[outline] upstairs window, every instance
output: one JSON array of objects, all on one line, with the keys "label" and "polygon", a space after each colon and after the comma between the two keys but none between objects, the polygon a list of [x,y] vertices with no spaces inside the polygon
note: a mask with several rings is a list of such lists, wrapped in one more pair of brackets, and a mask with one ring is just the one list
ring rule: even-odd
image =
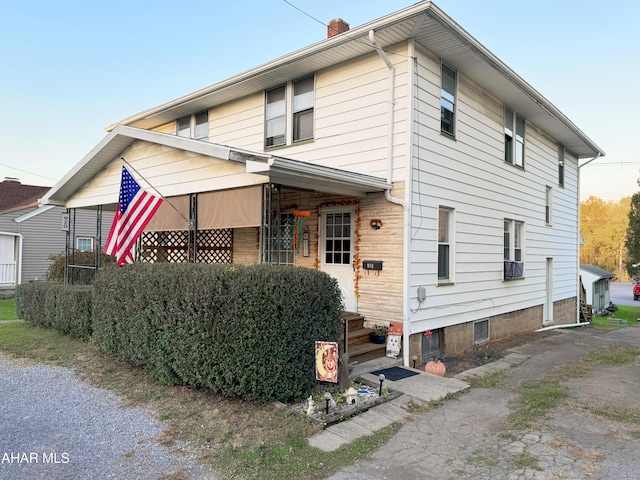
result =
[{"label": "upstairs window", "polygon": [[285,145],[286,119],[286,87],[283,86],[266,93],[266,137],[265,146],[269,147]]},{"label": "upstairs window", "polygon": [[297,142],[313,139],[314,133],[315,77],[311,76],[276,88],[266,92],[265,105],[265,148],[288,145]]},{"label": "upstairs window", "polygon": [[441,64],[441,71],[441,132],[453,136],[455,135],[454,125],[455,115],[456,91],[456,72],[444,64]]},{"label": "upstairs window", "polygon": [[314,97],[314,77],[309,77],[293,84],[294,95],[293,98],[293,141],[295,142],[313,138],[313,119]]},{"label": "upstairs window", "polygon": [[525,120],[506,106],[504,112],[505,151],[505,162],[524,169],[524,152],[525,130]]},{"label": "upstairs window", "polygon": [[550,226],[552,222],[552,189],[550,186],[546,186],[545,193],[545,223]]},{"label": "upstairs window", "polygon": [[197,114],[179,118],[176,123],[176,134],[182,137],[208,141],[209,133],[208,116],[208,112],[201,112]]},{"label": "upstairs window", "polygon": [[524,226],[523,222],[509,219],[504,219],[503,243],[504,257],[504,274],[505,278],[518,278],[523,276],[523,248],[524,238],[523,236]]},{"label": "upstairs window", "polygon": [[564,147],[560,144],[558,147],[558,183],[560,187],[564,187]]}]

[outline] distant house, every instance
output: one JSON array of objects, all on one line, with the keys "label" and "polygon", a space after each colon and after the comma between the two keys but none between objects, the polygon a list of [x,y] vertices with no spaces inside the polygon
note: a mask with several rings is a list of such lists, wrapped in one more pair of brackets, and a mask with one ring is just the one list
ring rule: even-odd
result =
[{"label": "distant house", "polygon": [[[575,323],[578,319],[578,206],[579,162],[592,160],[605,153],[566,116],[432,2],[423,1],[353,29],[339,18],[331,22],[325,39],[233,77],[110,125],[107,136],[48,192],[42,202],[72,208],[103,206],[110,209],[117,202],[123,157],[144,189],[156,189],[166,200],[142,236],[138,252],[141,262],[175,262],[264,263],[314,268],[334,276],[341,288],[345,310],[365,317],[369,324],[403,324],[403,362],[408,366],[413,355],[425,359],[437,352],[447,355],[473,348],[475,344],[558,323]],[[206,52],[215,59],[215,48]]]},{"label": "distant house", "polygon": [[592,305],[592,311],[595,313],[600,313],[609,305],[610,299],[610,281],[616,276],[605,270],[593,265],[587,264],[580,264],[580,274],[585,291],[587,304]]},{"label": "distant house", "polygon": [[[22,283],[44,279],[51,262],[50,255],[64,254],[67,240],[67,231],[63,230],[63,214],[67,214],[67,208],[51,205],[45,206],[39,205],[38,201],[51,187],[24,185],[17,179],[7,178],[0,185],[0,293],[5,296],[13,294],[16,286]],[[80,209],[72,213],[70,219],[69,240],[79,250],[93,250],[96,246],[96,214],[95,209]],[[107,235],[113,214],[105,214],[104,220],[108,223],[103,229]]]}]

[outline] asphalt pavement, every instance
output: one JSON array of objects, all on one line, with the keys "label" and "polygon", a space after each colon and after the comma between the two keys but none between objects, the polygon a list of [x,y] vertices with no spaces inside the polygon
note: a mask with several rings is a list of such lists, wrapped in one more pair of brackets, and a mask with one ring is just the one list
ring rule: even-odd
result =
[{"label": "asphalt pavement", "polygon": [[[360,459],[329,478],[333,480],[380,480],[545,479],[637,480],[640,475],[640,458],[638,454],[640,379],[640,357],[630,364],[615,366],[598,366],[583,377],[573,378],[564,383],[569,395],[562,407],[552,410],[532,428],[520,431],[508,428],[507,419],[519,397],[515,388],[523,382],[542,378],[546,372],[584,357],[589,351],[619,345],[640,347],[640,327],[627,327],[609,332],[588,328],[555,330],[557,334],[510,350],[511,360],[485,366],[476,371],[467,371],[456,380],[462,380],[473,374],[482,375],[497,370],[505,370],[507,379],[504,386],[492,388],[471,387],[453,399],[448,399],[435,408],[406,423],[393,438],[370,457]],[[594,412],[623,413],[636,420],[632,423],[624,423]],[[406,396],[419,393],[407,383]]]},{"label": "asphalt pavement", "polygon": [[633,298],[633,282],[610,282],[610,301],[616,305],[635,306],[640,307],[640,301],[635,301]]}]

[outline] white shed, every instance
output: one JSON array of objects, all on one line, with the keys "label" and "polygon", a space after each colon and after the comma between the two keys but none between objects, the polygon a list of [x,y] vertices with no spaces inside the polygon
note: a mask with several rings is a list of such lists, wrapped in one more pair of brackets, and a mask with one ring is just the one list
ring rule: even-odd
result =
[{"label": "white shed", "polygon": [[586,303],[592,305],[592,312],[599,313],[607,307],[610,301],[610,281],[616,276],[605,270],[595,266],[587,264],[580,264],[580,271],[582,283],[586,292]]}]

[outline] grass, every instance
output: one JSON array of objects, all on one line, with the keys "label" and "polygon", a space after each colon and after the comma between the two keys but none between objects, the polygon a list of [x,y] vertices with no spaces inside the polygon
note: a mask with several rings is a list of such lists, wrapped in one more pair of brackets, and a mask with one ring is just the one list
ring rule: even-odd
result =
[{"label": "grass", "polygon": [[[271,403],[242,401],[216,395],[205,389],[158,385],[140,369],[131,367],[104,353],[93,343],[76,340],[51,330],[34,327],[24,322],[0,323],[0,353],[8,355],[23,363],[40,363],[70,368],[83,380],[95,386],[114,391],[123,397],[128,405],[143,408],[161,422],[164,428],[160,443],[170,449],[184,450],[184,444],[188,445],[189,453],[195,455],[200,462],[210,466],[223,478],[278,480],[326,478],[345,466],[370,453],[388,441],[400,429],[397,423],[329,453],[310,447],[306,438],[322,431],[322,425],[308,421],[304,415],[293,415],[290,410]],[[0,318],[15,319],[15,304],[4,299],[0,304]]]},{"label": "grass", "polygon": [[[568,391],[562,384],[572,378],[577,378],[586,376],[595,368],[601,365],[621,365],[634,362],[640,354],[640,348],[630,347],[613,346],[605,349],[594,350],[581,359],[553,370],[539,379],[524,382],[516,389],[520,395],[519,400],[514,404],[508,420],[510,428],[520,430],[532,427],[536,421],[544,416],[552,409],[563,403],[568,398]],[[619,419],[623,417],[628,421],[637,424],[640,418],[640,409],[634,408],[617,415]],[[613,413],[611,419],[617,414]]]},{"label": "grass", "polygon": [[18,318],[16,314],[15,298],[0,300],[0,321],[5,320],[14,320]]},{"label": "grass", "polygon": [[[617,311],[610,315],[598,317],[594,316],[592,319],[592,323],[595,327],[608,329],[611,328],[617,328],[635,325],[640,317],[640,307],[619,305]],[[609,317],[613,317],[620,319],[627,320],[627,324],[625,325],[610,324]]]}]

